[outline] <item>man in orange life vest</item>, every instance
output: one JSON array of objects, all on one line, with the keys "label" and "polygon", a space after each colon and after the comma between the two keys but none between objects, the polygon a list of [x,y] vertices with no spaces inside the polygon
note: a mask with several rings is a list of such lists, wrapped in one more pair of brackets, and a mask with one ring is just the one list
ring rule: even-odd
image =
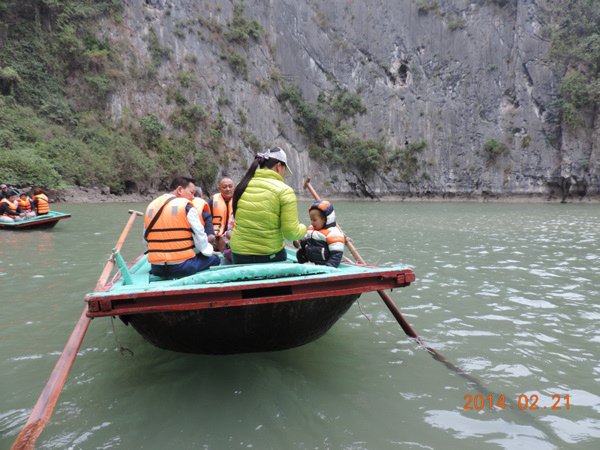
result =
[{"label": "man in orange life vest", "polygon": [[17,199],[18,192],[14,191],[9,191],[7,196],[0,201],[0,221],[10,223],[22,220],[24,219],[20,215],[20,210],[19,205]]},{"label": "man in orange life vest", "polygon": [[209,243],[214,246],[215,244],[215,233],[213,227],[213,221],[209,205],[202,197],[203,193],[201,187],[196,187],[196,191],[195,196],[192,201],[192,205],[196,208],[200,216],[200,220],[203,226],[208,238]]},{"label": "man in orange life vest", "polygon": [[197,210],[193,207],[192,203],[196,190],[195,181],[186,177],[176,177],[170,185],[171,192],[163,195],[151,202],[145,213],[145,226],[144,237],[147,242],[148,252],[148,259],[151,264],[151,273],[158,276],[170,278],[177,278],[187,276],[207,269],[220,263],[219,258],[213,254],[213,246],[209,243]]},{"label": "man in orange life vest", "polygon": [[213,218],[213,226],[219,251],[223,252],[224,250],[229,248],[229,236],[227,235],[228,225],[233,211],[232,206],[232,201],[235,185],[230,178],[225,177],[220,180],[217,187],[219,191],[216,195],[215,193],[208,202]]}]

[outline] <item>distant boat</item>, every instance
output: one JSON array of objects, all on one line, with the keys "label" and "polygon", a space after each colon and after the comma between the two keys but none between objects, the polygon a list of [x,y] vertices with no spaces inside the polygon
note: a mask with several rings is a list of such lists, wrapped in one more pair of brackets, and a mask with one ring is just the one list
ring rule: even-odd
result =
[{"label": "distant boat", "polygon": [[10,223],[0,222],[0,229],[20,230],[27,229],[53,228],[61,219],[71,218],[71,215],[66,213],[55,211],[51,211],[46,214],[37,216],[32,218]]},{"label": "distant boat", "polygon": [[407,266],[376,267],[343,262],[339,268],[297,263],[294,250],[288,250],[287,262],[276,263],[218,266],[191,276],[173,280],[160,279],[149,274],[150,265],[144,255],[127,268],[121,258],[121,272],[102,290],[86,295],[87,317],[119,316],[125,323],[130,325],[148,341],[160,348],[179,352],[209,354],[224,354],[281,350],[303,345],[324,335],[362,294],[367,292],[407,286],[416,279],[414,272]]}]

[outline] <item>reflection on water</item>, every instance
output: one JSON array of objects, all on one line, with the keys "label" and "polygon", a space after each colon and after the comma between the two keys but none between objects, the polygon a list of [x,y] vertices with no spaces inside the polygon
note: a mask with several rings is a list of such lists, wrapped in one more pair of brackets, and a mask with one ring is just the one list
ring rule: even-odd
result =
[{"label": "reflection on water", "polygon": [[[597,205],[422,204],[336,202],[337,217],[368,262],[383,264],[402,261],[415,267],[417,282],[392,294],[407,319],[430,345],[477,379],[496,396],[506,396],[506,409],[465,410],[465,395],[476,396],[477,390],[408,340],[376,294],[365,295],[326,336],[313,343],[284,352],[225,356],[184,355],[162,351],[144,342],[131,328],[115,321],[116,337],[135,353],[133,357],[120,356],[109,319],[94,319],[53,417],[39,442],[41,448],[341,448],[364,449],[411,448],[597,448],[600,436],[599,358],[600,280],[600,229]],[[50,231],[0,233],[0,280],[2,316],[0,324],[0,448],[8,448],[21,428],[83,308],[83,296],[92,289],[133,205],[64,205],[74,217]],[[141,230],[132,231],[123,254],[130,261],[142,251]],[[540,410],[511,409],[522,395],[538,395]],[[569,395],[571,408],[549,409],[554,394]]]},{"label": "reflection on water", "polygon": [[555,448],[550,444],[545,442],[545,434],[532,426],[519,425],[501,418],[489,420],[477,419],[476,416],[472,417],[466,417],[455,411],[442,411],[430,410],[426,415],[425,420],[433,426],[439,428],[450,431],[457,439],[476,438],[481,439],[485,442],[498,444],[505,448],[509,448],[518,446],[522,447],[534,445],[538,448]]}]

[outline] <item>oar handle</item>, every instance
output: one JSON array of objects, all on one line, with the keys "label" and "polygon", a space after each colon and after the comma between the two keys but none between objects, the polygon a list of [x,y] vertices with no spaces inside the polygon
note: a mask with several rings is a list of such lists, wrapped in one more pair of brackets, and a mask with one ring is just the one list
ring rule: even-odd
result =
[{"label": "oar handle", "polygon": [[310,178],[306,178],[305,182],[304,183],[304,188],[308,190],[311,193],[315,200],[320,200],[320,197],[312,186],[310,182]]},{"label": "oar handle", "polygon": [[[119,238],[115,246],[115,251],[120,251],[129,232],[137,216],[143,216],[143,213],[133,210],[129,210],[130,217]],[[95,287],[95,291],[99,291],[103,290],[115,264],[115,259],[111,256],[107,262]]]}]

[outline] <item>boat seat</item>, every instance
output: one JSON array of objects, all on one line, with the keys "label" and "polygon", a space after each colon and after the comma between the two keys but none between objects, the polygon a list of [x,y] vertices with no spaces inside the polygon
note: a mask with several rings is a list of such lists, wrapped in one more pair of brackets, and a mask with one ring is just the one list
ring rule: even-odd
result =
[{"label": "boat seat", "polygon": [[181,286],[197,284],[208,284],[245,281],[256,279],[260,279],[277,278],[295,276],[307,276],[327,273],[331,272],[335,272],[339,269],[323,266],[305,265],[294,262],[277,262],[266,264],[253,264],[214,266],[207,270],[181,278],[169,278],[148,274],[147,276],[150,283],[163,281],[172,282],[165,285],[168,286]]},{"label": "boat seat", "polygon": [[[155,275],[149,273],[148,276],[148,282],[150,283],[154,282],[167,281],[177,280],[186,277],[163,277]],[[210,272],[211,271],[220,270],[224,268],[229,268],[234,265],[232,264],[224,266],[215,266],[209,267]],[[191,276],[193,275],[188,275]]]}]

